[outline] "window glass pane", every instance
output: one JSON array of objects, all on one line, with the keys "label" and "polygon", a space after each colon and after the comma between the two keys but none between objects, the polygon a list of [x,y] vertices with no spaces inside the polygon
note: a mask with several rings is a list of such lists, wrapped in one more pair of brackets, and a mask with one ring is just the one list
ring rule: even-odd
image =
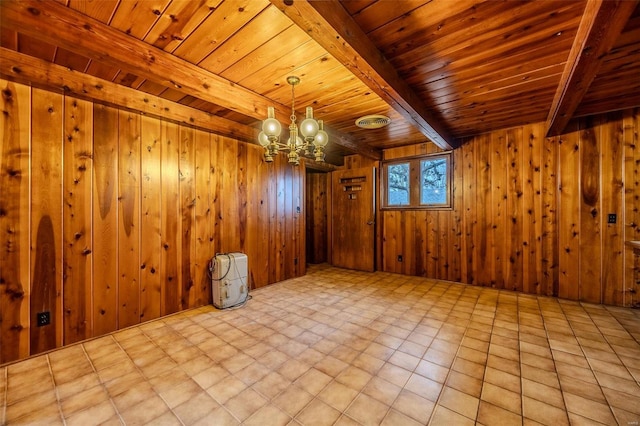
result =
[{"label": "window glass pane", "polygon": [[447,204],[447,196],[448,192],[447,183],[447,158],[439,158],[429,159],[421,161],[421,172],[420,176],[421,186],[421,204]]},{"label": "window glass pane", "polygon": [[409,205],[409,163],[401,163],[397,164],[389,165],[387,169],[388,176],[387,174],[388,205]]}]

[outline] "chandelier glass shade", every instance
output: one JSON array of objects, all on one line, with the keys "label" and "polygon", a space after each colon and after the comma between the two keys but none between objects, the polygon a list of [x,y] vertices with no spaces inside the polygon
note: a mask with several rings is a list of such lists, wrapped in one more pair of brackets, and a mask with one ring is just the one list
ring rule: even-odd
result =
[{"label": "chandelier glass shade", "polygon": [[296,122],[294,87],[301,82],[297,76],[288,76],[287,83],[291,85],[292,95],[292,102],[289,129],[289,136],[285,143],[281,142],[282,125],[275,117],[274,107],[268,107],[267,117],[262,124],[262,130],[258,137],[258,142],[265,150],[264,155],[265,161],[272,162],[274,157],[279,151],[288,152],[288,162],[297,166],[301,156],[313,158],[320,162],[324,162],[324,150],[328,142],[328,135],[323,128],[323,121],[314,119],[312,107],[306,107],[306,118],[301,122],[299,128]]}]

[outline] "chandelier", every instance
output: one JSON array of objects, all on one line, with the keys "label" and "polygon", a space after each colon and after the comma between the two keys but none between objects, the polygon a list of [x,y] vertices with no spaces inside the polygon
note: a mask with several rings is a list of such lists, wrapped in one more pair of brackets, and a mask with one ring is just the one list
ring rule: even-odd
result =
[{"label": "chandelier", "polygon": [[306,107],[306,117],[301,123],[299,129],[296,122],[294,87],[301,82],[297,76],[288,76],[287,83],[291,85],[292,103],[289,130],[289,137],[285,144],[280,141],[281,124],[275,117],[274,107],[268,107],[267,119],[263,121],[262,130],[258,137],[258,142],[265,149],[264,156],[266,162],[272,162],[275,155],[280,151],[288,152],[288,162],[297,166],[301,156],[314,158],[320,162],[324,162],[324,149],[328,142],[328,135],[323,129],[323,121],[313,119],[313,107]]}]

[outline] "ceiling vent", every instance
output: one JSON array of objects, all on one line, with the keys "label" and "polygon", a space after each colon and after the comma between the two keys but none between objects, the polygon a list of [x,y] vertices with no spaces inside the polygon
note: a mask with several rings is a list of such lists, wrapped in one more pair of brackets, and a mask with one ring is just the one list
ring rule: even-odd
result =
[{"label": "ceiling vent", "polygon": [[391,119],[389,117],[382,115],[368,115],[357,119],[355,122],[356,126],[366,129],[376,129],[381,128],[391,123]]}]

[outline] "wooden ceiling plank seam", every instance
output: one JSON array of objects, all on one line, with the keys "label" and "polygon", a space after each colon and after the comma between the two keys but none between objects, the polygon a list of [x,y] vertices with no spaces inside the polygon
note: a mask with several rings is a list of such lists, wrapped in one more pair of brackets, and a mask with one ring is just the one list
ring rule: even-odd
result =
[{"label": "wooden ceiling plank seam", "polygon": [[[457,1],[453,2],[444,0],[440,5],[429,2],[422,7],[388,22],[367,34],[370,38],[387,56],[390,61],[398,54],[420,45],[429,44],[441,38],[466,29],[480,21],[483,14],[494,17],[509,7],[514,7],[517,3],[500,4],[500,2],[485,2],[478,4],[474,1]],[[420,22],[419,26],[413,25],[413,22]],[[455,16],[455,20],[450,19]]]},{"label": "wooden ceiling plank seam", "polygon": [[152,1],[136,0],[121,0],[109,25],[111,27],[119,30],[126,34],[142,40],[158,20],[171,0],[156,0]]},{"label": "wooden ceiling plank seam", "polygon": [[519,69],[530,70],[539,68],[538,63],[542,61],[546,63],[560,64],[564,65],[566,58],[566,52],[561,51],[564,43],[547,43],[548,47],[553,53],[549,54],[546,48],[533,48],[530,52],[524,51],[509,57],[500,57],[488,59],[486,61],[470,62],[463,60],[444,60],[422,63],[412,67],[408,70],[399,70],[408,76],[406,76],[408,83],[414,88],[444,79],[450,79],[462,83],[493,78],[497,73],[498,77],[503,74],[510,76],[513,71]]},{"label": "wooden ceiling plank seam", "polygon": [[356,14],[375,3],[379,0],[351,0],[347,2],[344,2],[344,6],[347,11],[352,15]]},{"label": "wooden ceiling plank seam", "polygon": [[347,67],[384,100],[391,105],[408,120],[414,122],[429,139],[445,150],[458,146],[458,142],[453,139],[445,127],[404,82],[393,67],[355,22],[338,1],[311,2],[305,1],[294,2],[291,6],[286,5],[283,0],[270,0],[281,10],[331,54]]},{"label": "wooden ceiling plank seam", "polygon": [[[422,63],[443,62],[448,66],[455,63],[459,66],[465,66],[470,67],[474,64],[481,63],[485,60],[497,59],[501,57],[516,55],[520,52],[538,46],[543,46],[557,38],[565,39],[568,48],[571,44],[569,36],[579,23],[579,16],[572,20],[564,20],[551,26],[545,27],[545,31],[531,32],[515,37],[510,37],[505,41],[501,35],[488,32],[475,38],[475,43],[464,47],[460,44],[448,44],[440,47],[435,44],[427,45],[408,52],[391,60],[402,75],[407,70],[415,67]],[[513,24],[514,29],[520,25]]]},{"label": "wooden ceiling plank seam", "polygon": [[[382,26],[398,19],[404,16],[412,14],[415,10],[419,9],[427,4],[433,5],[434,0],[421,0],[420,2],[410,1],[382,2],[378,1],[360,10],[352,12],[345,6],[349,13],[363,30],[368,35]],[[456,1],[453,5],[450,0],[443,0],[448,2],[449,10],[456,7],[461,3],[468,3],[470,0]]]},{"label": "wooden ceiling plank seam", "polygon": [[[303,113],[306,106],[312,106],[316,110],[320,110],[334,107],[342,102],[349,102],[359,95],[366,95],[370,90],[358,78],[347,72],[344,67],[339,66],[329,71],[310,76],[300,73],[301,75],[312,78],[301,77],[301,83],[295,87],[295,96],[296,110]],[[290,86],[281,85],[278,91],[272,94],[274,99],[288,100],[291,104],[291,90]],[[371,97],[376,99],[381,104],[387,105],[371,91]]]},{"label": "wooden ceiling plank seam", "polygon": [[529,80],[516,84],[478,91],[474,93],[470,92],[465,94],[463,98],[453,95],[453,99],[449,99],[449,96],[440,96],[434,104],[439,108],[449,108],[448,105],[463,105],[477,104],[483,102],[488,102],[506,100],[512,102],[513,97],[519,97],[534,90],[539,91],[547,89],[554,90],[556,86],[558,79],[562,73],[561,69],[556,74],[552,74]]},{"label": "wooden ceiling plank seam", "polygon": [[597,73],[603,58],[611,49],[624,28],[629,18],[636,8],[636,2],[620,0],[589,0],[584,12],[562,76],[551,105],[546,122],[547,137],[559,135],[563,132],[590,86]]},{"label": "wooden ceiling plank seam", "polygon": [[98,20],[106,24],[110,24],[121,0],[102,0],[98,1],[78,0],[70,0],[68,3],[68,7],[90,17]]},{"label": "wooden ceiling plank seam", "polygon": [[[174,53],[188,37],[200,28],[203,24],[211,15],[217,11],[221,3],[225,0],[215,0],[214,5],[210,5],[208,13],[204,13],[202,17],[198,16],[198,14],[189,17],[189,22],[185,25],[184,30],[184,34],[179,38],[173,39],[162,49],[170,53]],[[192,0],[186,0],[190,2]]]},{"label": "wooden ceiling plank seam", "polygon": [[286,84],[286,77],[292,75],[297,75],[300,68],[327,55],[327,53],[316,43],[311,39],[303,44],[298,46],[287,54],[279,58],[274,58],[270,66],[265,67],[242,80],[237,82],[245,87],[251,88],[265,96],[272,98],[272,92],[279,89],[277,82],[282,81],[282,85]]},{"label": "wooden ceiling plank seam", "polygon": [[0,64],[0,75],[11,80],[26,84],[44,88],[68,95],[107,104],[189,125],[241,140],[256,143],[257,131],[252,127],[239,124],[177,103],[108,81],[87,75],[50,62],[0,47],[0,56],[4,57]]},{"label": "wooden ceiling plank seam", "polygon": [[[519,59],[513,57],[474,66],[466,69],[462,68],[455,72],[451,72],[446,75],[435,76],[436,73],[429,73],[432,77],[421,79],[421,75],[427,75],[418,70],[414,71],[417,75],[407,79],[408,83],[418,91],[423,87],[428,87],[432,83],[445,80],[446,86],[456,90],[454,86],[467,87],[476,84],[480,84],[485,81],[503,81],[530,74],[540,69],[540,66],[535,63],[539,57],[534,53],[530,58],[523,52]],[[545,61],[554,64],[545,66],[545,68],[560,66],[564,67],[566,58],[566,54],[561,52],[556,52]],[[464,92],[463,88],[459,91]],[[549,56],[545,54],[544,57]]]},{"label": "wooden ceiling plank seam", "polygon": [[237,30],[233,37],[229,38],[223,43],[217,49],[202,60],[198,65],[203,68],[216,74],[220,74],[237,62],[241,60],[269,40],[276,37],[294,24],[284,17],[273,5],[269,6],[256,15],[241,28]]},{"label": "wooden ceiling plank seam", "polygon": [[[403,25],[397,29],[385,28],[379,35],[371,33],[371,38],[381,49],[392,63],[400,63],[402,56],[410,56],[410,52],[420,49],[430,52],[443,52],[449,48],[448,56],[453,52],[468,50],[477,44],[489,42],[493,45],[499,45],[498,41],[512,40],[514,34],[523,31],[534,31],[552,21],[563,22],[568,20],[575,12],[568,16],[561,15],[562,11],[571,11],[576,7],[570,3],[558,12],[557,6],[550,2],[517,2],[487,2],[473,7],[449,25],[444,25],[439,21],[433,23],[433,32],[425,28],[425,24],[421,24],[422,31],[415,30],[411,33],[403,28],[412,27],[409,22],[400,22],[395,25]],[[428,4],[422,14],[427,20],[431,15]],[[395,34],[399,34],[401,38],[392,43]],[[409,15],[407,19],[419,19]],[[557,15],[550,19],[551,14]],[[425,53],[425,57],[431,56]]]},{"label": "wooden ceiling plank seam", "polygon": [[436,87],[432,84],[427,84],[418,88],[418,93],[424,90],[432,94],[435,102],[443,97],[452,96],[456,99],[460,99],[464,96],[474,96],[479,94],[505,90],[535,81],[539,81],[553,75],[561,75],[565,64],[558,64],[520,74],[515,73],[506,78],[490,78],[468,83],[454,81],[459,90],[454,87],[454,82],[447,82],[443,85],[437,84],[442,87]]},{"label": "wooden ceiling plank seam", "polygon": [[194,64],[198,64],[237,32],[246,22],[266,8],[270,4],[265,0],[246,0],[239,5],[235,2],[225,1],[217,8],[190,33],[171,53]]},{"label": "wooden ceiling plank seam", "polygon": [[[146,42],[166,51],[172,51],[166,47],[174,41],[180,42],[200,23],[209,16],[222,0],[218,1],[216,6],[207,2],[195,1],[173,0],[167,7],[164,12],[143,39]],[[189,27],[191,31],[183,31]]]},{"label": "wooden ceiling plank seam", "polygon": [[265,95],[262,91],[265,86],[253,87],[245,83],[245,79],[249,78],[253,75],[262,73],[269,68],[273,68],[275,63],[277,63],[288,56],[292,50],[296,49],[302,44],[313,43],[301,31],[299,27],[292,25],[290,27],[275,38],[268,40],[241,60],[224,70],[220,75],[225,78],[232,79],[238,83],[260,94]]},{"label": "wooden ceiling plank seam", "polygon": [[303,102],[310,102],[328,94],[318,87],[319,85],[334,84],[335,81],[344,82],[351,78],[358,81],[364,87],[366,87],[335,58],[329,54],[323,51],[323,55],[313,58],[309,58],[296,66],[289,72],[281,73],[271,85],[272,89],[265,92],[271,99],[277,100],[283,103],[291,104],[291,87],[286,81],[288,76],[294,75],[300,77],[301,83],[295,87],[296,103],[298,103],[299,98]]}]

